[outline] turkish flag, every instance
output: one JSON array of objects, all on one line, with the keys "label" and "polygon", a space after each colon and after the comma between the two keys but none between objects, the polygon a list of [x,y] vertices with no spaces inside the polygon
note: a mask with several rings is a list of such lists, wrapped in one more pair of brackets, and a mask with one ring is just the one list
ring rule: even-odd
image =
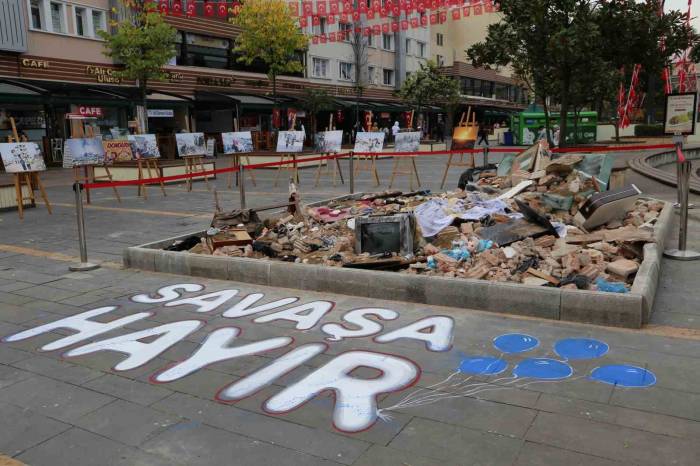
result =
[{"label": "turkish flag", "polygon": [[414,29],[419,27],[419,19],[416,17],[412,17],[410,20],[410,21],[411,28],[415,28]]},{"label": "turkish flag", "polygon": [[319,26],[320,24],[320,18],[317,16],[313,16],[312,19],[312,25],[315,26]]},{"label": "turkish flag", "polygon": [[196,6],[194,0],[189,0],[187,3],[186,9],[186,13],[187,17],[192,17],[196,16]]},{"label": "turkish flag", "polygon": [[380,17],[382,18],[386,18],[388,14],[388,10],[385,8],[381,8],[379,12]]},{"label": "turkish flag", "polygon": [[459,20],[461,16],[460,11],[459,9],[455,9],[451,11],[453,21],[454,20]]},{"label": "turkish flag", "polygon": [[379,12],[379,11],[381,8],[381,1],[379,0],[372,0],[371,4],[372,8],[375,12]]},{"label": "turkish flag", "polygon": [[482,6],[480,5],[475,5],[474,8],[474,14],[477,15],[481,15],[482,13]]},{"label": "turkish flag", "polygon": [[389,33],[390,29],[390,27],[389,23],[383,23],[381,27],[383,33]]},{"label": "turkish flag", "polygon": [[352,3],[348,1],[344,1],[343,4],[343,12],[350,14],[352,13],[353,9]]},{"label": "turkish flag", "polygon": [[447,12],[445,11],[441,11],[438,13],[439,17],[439,22],[441,23],[445,23],[447,20]]},{"label": "turkish flag", "polygon": [[370,27],[365,27],[363,30],[363,36],[366,37],[370,36],[372,32],[372,28]]},{"label": "turkish flag", "polygon": [[439,4],[438,0],[431,0],[430,3],[430,9],[435,10],[436,10],[439,8]]},{"label": "turkish flag", "polygon": [[336,0],[332,0],[329,4],[329,12],[334,15],[338,15],[340,13],[340,9],[339,2]]},{"label": "turkish flag", "polygon": [[458,0],[449,0],[449,6],[459,6],[462,2]]},{"label": "turkish flag", "polygon": [[173,0],[172,5],[172,15],[175,16],[181,16],[182,14],[182,5],[181,0]]},{"label": "turkish flag", "polygon": [[163,15],[167,15],[169,10],[169,1],[167,0],[160,0],[158,7],[159,12]]},{"label": "turkish flag", "polygon": [[300,27],[305,28],[308,26],[308,19],[305,17],[300,17],[299,19],[299,23]]},{"label": "turkish flag", "polygon": [[416,8],[418,12],[422,13],[423,12],[426,10],[426,6],[424,2],[423,1],[419,1]]},{"label": "turkish flag", "polygon": [[470,7],[468,6],[466,6],[462,8],[462,13],[463,17],[467,17],[470,16]]},{"label": "turkish flag", "polygon": [[314,15],[313,14],[313,5],[311,1],[304,1],[302,4],[303,15],[306,17]]},{"label": "turkish flag", "polygon": [[348,23],[348,17],[347,13],[342,13],[340,16],[340,22],[343,23]]},{"label": "turkish flag", "polygon": [[404,31],[408,29],[409,23],[407,20],[401,20],[400,25],[402,30]]},{"label": "turkish flag", "polygon": [[364,2],[360,2],[359,9],[358,9],[361,14],[366,14],[368,9],[367,4]]},{"label": "turkish flag", "polygon": [[336,42],[336,33],[334,32],[330,32],[328,36],[330,42]]},{"label": "turkish flag", "polygon": [[420,22],[421,26],[427,26],[428,24],[428,19],[427,15],[424,15],[420,17]]},{"label": "turkish flag", "polygon": [[358,22],[360,19],[360,12],[356,11],[355,11],[352,13],[352,17],[354,22]]},{"label": "turkish flag", "polygon": [[372,26],[372,29],[373,35],[379,35],[381,32],[381,26],[378,24],[376,24]]},{"label": "turkish flag", "polygon": [[436,14],[431,14],[430,17],[430,24],[433,25],[437,24],[438,22],[438,15]]},{"label": "turkish flag", "polygon": [[391,9],[392,14],[397,17],[400,15],[401,10],[399,5],[394,5]]},{"label": "turkish flag", "polygon": [[493,2],[490,0],[486,0],[484,4],[484,11],[488,13],[492,13],[494,10]]},{"label": "turkish flag", "polygon": [[228,5],[226,1],[225,0],[221,0],[218,2],[217,9],[217,13],[219,17],[224,17],[228,16]]},{"label": "turkish flag", "polygon": [[325,16],[327,13],[327,5],[326,0],[317,0],[316,7],[316,11],[317,15],[321,16]]},{"label": "turkish flag", "polygon": [[329,14],[328,17],[328,23],[331,24],[335,24],[336,22],[336,20],[335,15]]},{"label": "turkish flag", "polygon": [[399,30],[399,23],[395,22],[392,22],[391,25],[391,31],[394,32],[398,32]]},{"label": "turkish flag", "polygon": [[319,43],[319,39],[318,36],[314,35],[313,37],[312,35],[312,44],[317,45]]},{"label": "turkish flag", "polygon": [[215,15],[215,11],[214,4],[211,2],[207,1],[204,5],[204,15],[208,17],[211,17]]},{"label": "turkish flag", "polygon": [[320,34],[320,43],[322,44],[326,44],[327,42],[327,38],[326,34],[322,34],[321,36]]},{"label": "turkish flag", "polygon": [[375,17],[375,11],[371,9],[369,9],[366,13],[367,19],[370,20],[374,19]]}]

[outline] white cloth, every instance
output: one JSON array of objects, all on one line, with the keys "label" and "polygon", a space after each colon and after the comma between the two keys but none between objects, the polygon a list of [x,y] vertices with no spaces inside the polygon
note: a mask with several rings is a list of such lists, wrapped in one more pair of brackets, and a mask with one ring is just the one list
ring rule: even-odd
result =
[{"label": "white cloth", "polygon": [[455,218],[476,221],[489,215],[496,213],[505,213],[506,204],[502,201],[498,199],[484,200],[479,199],[472,203],[470,208],[465,208],[464,202],[460,199],[449,201],[445,199],[432,199],[414,208],[414,214],[424,237],[430,237],[434,236],[447,227],[451,225]]},{"label": "white cloth", "polygon": [[392,127],[392,135],[395,137],[400,131],[400,129],[398,121],[396,121]]}]

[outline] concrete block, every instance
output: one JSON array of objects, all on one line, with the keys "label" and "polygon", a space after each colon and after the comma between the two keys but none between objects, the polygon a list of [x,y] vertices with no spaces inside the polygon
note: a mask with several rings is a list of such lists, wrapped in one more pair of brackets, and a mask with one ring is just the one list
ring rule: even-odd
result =
[{"label": "concrete block", "polygon": [[320,266],[308,264],[300,264],[285,262],[277,262],[269,261],[269,285],[272,286],[317,291],[319,287],[317,280],[318,273],[323,273]]},{"label": "concrete block", "polygon": [[590,323],[602,325],[615,326],[631,328],[640,328],[642,324],[642,296],[634,293],[621,294],[617,293],[608,293],[592,291],[561,289],[561,303],[560,320]]},{"label": "concrete block", "polygon": [[661,211],[654,227],[654,234],[658,247],[657,252],[658,260],[660,261],[663,255],[663,250],[664,250],[672,228],[674,224],[674,210],[671,203],[667,202]]},{"label": "concrete block", "polygon": [[124,265],[130,268],[134,268],[147,271],[157,271],[155,267],[155,257],[158,251],[137,247],[126,248],[126,260]]},{"label": "concrete block", "polygon": [[187,259],[188,253],[170,251],[156,250],[154,261],[155,270],[160,272],[183,275],[189,275],[190,271],[189,264]]},{"label": "concrete block", "polygon": [[630,293],[642,296],[642,318],[644,323],[648,322],[653,311],[653,307],[655,296],[658,286],[660,271],[660,264],[657,259],[656,250],[659,248],[654,244],[647,244],[644,249],[646,259],[642,263],[636,275]]},{"label": "concrete block", "polygon": [[335,267],[328,267],[322,271],[324,272],[317,275],[316,279],[317,287],[317,291],[322,291],[350,295],[354,296],[369,297],[370,293],[369,281],[371,274],[368,275],[366,271],[354,269],[346,269]]},{"label": "concrete block", "polygon": [[197,254],[192,254],[186,253],[184,255],[186,259],[186,266],[189,270],[189,274],[202,277],[220,279],[226,279],[228,275],[228,263],[231,258]]},{"label": "concrete block", "polygon": [[430,283],[429,277],[423,277],[415,275],[400,274],[395,272],[373,271],[363,271],[369,274],[365,280],[367,285],[369,297],[392,300],[396,300],[422,303],[426,303],[425,289]]},{"label": "concrete block", "polygon": [[246,258],[227,258],[227,271],[226,278],[230,280],[263,285],[268,285],[269,283],[271,261]]}]

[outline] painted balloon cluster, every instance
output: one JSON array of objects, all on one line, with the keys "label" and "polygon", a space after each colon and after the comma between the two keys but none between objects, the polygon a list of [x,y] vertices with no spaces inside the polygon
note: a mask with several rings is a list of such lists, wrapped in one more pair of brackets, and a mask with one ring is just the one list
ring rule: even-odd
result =
[{"label": "painted balloon cluster", "polygon": [[[518,362],[512,370],[512,376],[519,378],[528,378],[540,380],[561,380],[572,376],[574,371],[569,362],[580,360],[589,360],[599,358],[608,353],[610,347],[603,341],[587,338],[566,338],[554,342],[553,351],[562,359],[529,357]],[[636,388],[652,386],[656,383],[656,376],[647,369],[631,365],[611,364],[595,367],[588,376],[590,380],[622,387]],[[503,373],[510,365],[502,357],[486,356],[471,356],[463,358],[458,369],[459,373],[477,375],[497,375]],[[515,355],[525,353],[538,347],[540,343],[538,339],[527,334],[512,333],[499,336],[493,339],[493,347],[503,354]]]}]

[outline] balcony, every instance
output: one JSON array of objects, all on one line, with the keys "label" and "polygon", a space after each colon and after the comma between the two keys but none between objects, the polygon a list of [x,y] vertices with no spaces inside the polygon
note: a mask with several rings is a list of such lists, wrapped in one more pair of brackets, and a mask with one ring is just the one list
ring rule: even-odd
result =
[{"label": "balcony", "polygon": [[22,9],[22,0],[0,0],[0,51],[23,52],[27,52],[27,29]]}]

